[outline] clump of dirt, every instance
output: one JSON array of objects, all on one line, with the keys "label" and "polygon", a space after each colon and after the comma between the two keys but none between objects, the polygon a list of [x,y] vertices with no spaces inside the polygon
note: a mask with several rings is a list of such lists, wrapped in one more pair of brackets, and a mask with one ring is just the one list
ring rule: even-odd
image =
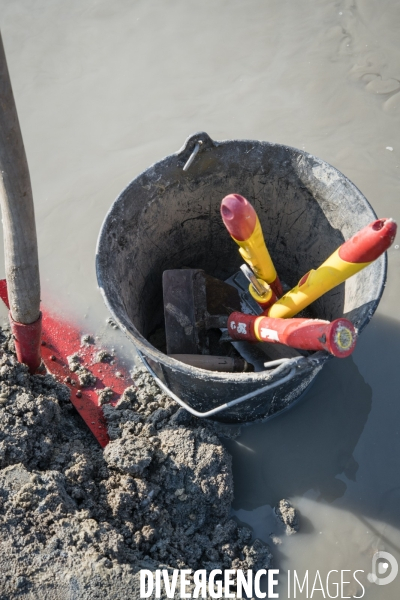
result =
[{"label": "clump of dirt", "polygon": [[82,360],[78,353],[76,353],[67,357],[68,365],[70,371],[74,372],[78,375],[79,385],[82,387],[89,387],[95,385],[96,381],[96,377],[87,369],[86,369],[82,363]]},{"label": "clump of dirt", "polygon": [[110,317],[109,316],[106,320],[107,325],[108,325],[112,328],[116,330],[119,329],[119,328],[116,322]]},{"label": "clump of dirt", "polygon": [[68,365],[71,372],[75,372],[82,367],[81,362],[81,360],[79,354],[75,353],[67,357]]},{"label": "clump of dirt", "polygon": [[112,362],[113,358],[114,358],[113,355],[106,350],[105,349],[101,349],[97,354],[95,358],[95,362]]},{"label": "clump of dirt", "polygon": [[98,397],[98,401],[99,405],[102,405],[109,402],[113,398],[114,394],[113,390],[109,387],[105,387],[97,391]]},{"label": "clump of dirt", "polygon": [[95,340],[93,336],[89,334],[84,334],[83,336],[82,334],[81,341],[82,345],[93,345],[95,344]]},{"label": "clump of dirt", "polygon": [[96,377],[89,370],[84,367],[80,367],[77,371],[79,383],[82,388],[87,387],[94,386],[96,383]]},{"label": "clump of dirt", "polygon": [[290,535],[295,534],[299,530],[298,515],[296,510],[290,503],[287,499],[282,499],[274,509],[275,513],[281,522],[284,524],[285,528],[286,535]]},{"label": "clump of dirt", "polygon": [[111,440],[103,452],[69,401],[69,390],[49,375],[29,375],[26,367],[17,363],[10,334],[4,330],[0,335],[0,600],[17,598],[42,599],[103,599],[140,598],[138,573],[141,568],[240,569],[268,568],[271,562],[269,547],[258,540],[252,541],[252,531],[230,519],[230,507],[233,497],[231,458],[215,434],[212,426],[194,419],[159,391],[145,371],[140,369],[134,372],[135,387],[127,388],[115,408],[108,404],[103,405]]}]

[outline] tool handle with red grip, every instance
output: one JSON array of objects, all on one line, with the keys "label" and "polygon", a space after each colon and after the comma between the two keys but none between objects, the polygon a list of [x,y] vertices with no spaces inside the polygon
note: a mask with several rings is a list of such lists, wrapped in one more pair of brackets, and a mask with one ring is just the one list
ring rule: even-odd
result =
[{"label": "tool handle with red grip", "polygon": [[238,244],[240,254],[250,266],[256,275],[258,277],[269,284],[275,294],[279,297],[283,294],[282,286],[267,248],[265,242],[260,222],[256,212],[252,205],[242,196],[238,194],[230,194],[222,200],[221,207],[221,215],[224,223],[233,240]]},{"label": "tool handle with red grip", "polygon": [[352,323],[346,319],[340,318],[332,322],[314,319],[303,319],[297,318],[283,319],[249,315],[234,311],[228,318],[228,332],[232,339],[253,342],[259,342],[280,343],[295,348],[314,351],[319,350],[325,350],[337,357],[344,358],[350,355],[355,348],[357,333]]},{"label": "tool handle with red grip", "polygon": [[324,294],[368,266],[390,247],[396,236],[397,226],[393,219],[383,218],[374,221],[355,234],[343,244],[316,269],[310,271],[301,277],[299,283],[282,297],[272,306],[265,311],[266,316],[277,318],[289,318],[294,316]]},{"label": "tool handle with red grip", "polygon": [[27,365],[31,374],[35,373],[41,363],[41,345],[42,323],[42,314],[35,322],[28,324],[24,324],[14,321],[10,310],[9,317],[10,325],[14,340],[15,349],[18,361],[19,362]]},{"label": "tool handle with red grip", "polygon": [[391,218],[380,218],[369,224],[355,234],[347,241],[340,246],[338,253],[341,259],[349,263],[369,263],[375,260],[389,248],[393,242],[395,238],[397,230],[397,223]]}]

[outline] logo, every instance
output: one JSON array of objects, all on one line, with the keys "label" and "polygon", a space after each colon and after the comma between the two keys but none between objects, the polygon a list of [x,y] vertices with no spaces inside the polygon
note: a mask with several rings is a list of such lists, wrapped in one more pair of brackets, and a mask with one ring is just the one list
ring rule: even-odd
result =
[{"label": "logo", "polygon": [[386,585],[391,583],[396,577],[398,573],[398,563],[394,556],[387,552],[379,551],[374,554],[372,562],[372,573],[368,573],[368,580],[378,585]]}]

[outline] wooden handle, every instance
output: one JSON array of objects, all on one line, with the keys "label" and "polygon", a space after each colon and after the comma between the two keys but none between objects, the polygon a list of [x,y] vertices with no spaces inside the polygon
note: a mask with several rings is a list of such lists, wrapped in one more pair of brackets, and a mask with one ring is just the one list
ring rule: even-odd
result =
[{"label": "wooden handle", "polygon": [[33,201],[29,171],[15,104],[2,40],[0,34],[0,203],[3,220],[6,277],[12,318],[18,323],[29,324],[36,321],[40,314],[40,285],[36,231]]}]

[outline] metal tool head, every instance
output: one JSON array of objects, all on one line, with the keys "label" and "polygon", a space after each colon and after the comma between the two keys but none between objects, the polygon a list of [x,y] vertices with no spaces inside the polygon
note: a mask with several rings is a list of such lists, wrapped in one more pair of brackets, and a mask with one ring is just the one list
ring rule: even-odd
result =
[{"label": "metal tool head", "polygon": [[256,276],[247,264],[243,264],[240,268],[243,273],[253,287],[256,293],[261,297],[265,296],[269,293],[270,287],[267,283],[264,282],[264,285],[260,283]]},{"label": "metal tool head", "polygon": [[241,303],[239,293],[233,286],[208,275],[202,269],[177,269],[164,271],[163,276],[163,291],[167,354],[203,354],[207,346],[207,331],[212,328],[226,327],[227,317],[236,310],[240,310]]}]

